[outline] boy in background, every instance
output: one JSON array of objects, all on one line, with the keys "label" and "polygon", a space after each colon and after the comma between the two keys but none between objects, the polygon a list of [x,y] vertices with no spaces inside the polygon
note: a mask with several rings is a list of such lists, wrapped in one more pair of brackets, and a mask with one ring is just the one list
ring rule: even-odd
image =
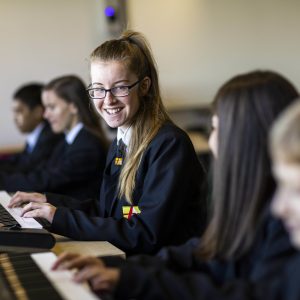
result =
[{"label": "boy in background", "polygon": [[26,142],[23,151],[8,156],[0,161],[0,172],[5,173],[19,172],[20,171],[25,172],[28,170],[33,168],[47,159],[50,155],[53,149],[63,136],[59,135],[53,133],[48,123],[43,119],[44,109],[41,99],[41,96],[43,85],[38,83],[31,83],[33,84],[28,84],[21,87],[14,93],[12,108],[14,122],[21,133],[26,134]]}]

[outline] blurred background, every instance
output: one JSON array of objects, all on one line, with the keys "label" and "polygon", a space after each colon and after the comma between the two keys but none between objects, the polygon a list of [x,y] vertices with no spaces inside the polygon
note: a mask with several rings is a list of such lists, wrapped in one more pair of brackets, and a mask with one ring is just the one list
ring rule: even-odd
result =
[{"label": "blurred background", "polygon": [[300,41],[298,37],[300,26],[300,0],[228,0],[224,1],[214,0],[58,0],[0,0],[1,47],[0,54],[1,71],[0,76],[0,147],[12,147],[22,144],[24,138],[16,129],[12,119],[11,107],[12,95],[19,86],[32,81],[46,82],[55,77],[67,74],[77,74],[89,83],[88,57],[92,50],[104,40],[118,35],[125,27],[143,32],[149,40],[158,64],[164,103],[179,125],[190,130],[201,130],[203,123],[207,124],[207,108],[219,86],[235,74],[256,69],[270,69],[280,72],[291,80],[300,89]]}]

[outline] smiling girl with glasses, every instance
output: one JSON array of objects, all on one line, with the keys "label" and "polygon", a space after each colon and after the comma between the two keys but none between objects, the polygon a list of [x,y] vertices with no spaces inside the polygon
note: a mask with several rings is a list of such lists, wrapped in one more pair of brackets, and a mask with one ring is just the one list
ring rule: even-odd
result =
[{"label": "smiling girl with glasses", "polygon": [[206,195],[200,186],[204,181],[204,174],[191,142],[186,133],[173,124],[166,112],[161,97],[156,66],[147,42],[141,33],[127,31],[118,39],[107,41],[94,50],[91,56],[91,84],[87,90],[96,110],[110,127],[118,129],[117,138],[110,147],[98,202],[88,202],[81,206],[74,200],[63,196],[22,193],[18,193],[12,198],[11,205],[18,205],[28,201],[32,201],[23,210],[24,217],[45,217],[51,224],[50,231],[79,240],[107,240],[123,250],[128,254],[139,253],[156,253],[163,245],[178,244],[201,232],[205,223],[206,207],[204,202]]}]

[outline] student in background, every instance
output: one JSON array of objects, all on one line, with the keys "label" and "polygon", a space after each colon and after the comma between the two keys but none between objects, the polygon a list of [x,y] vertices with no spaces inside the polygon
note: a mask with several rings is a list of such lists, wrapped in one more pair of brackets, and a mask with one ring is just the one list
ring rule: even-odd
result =
[{"label": "student in background", "polygon": [[35,168],[24,172],[15,172],[11,174],[1,174],[0,179],[0,188],[10,192],[14,192],[18,190],[48,192],[56,192],[74,196],[81,200],[84,197],[97,197],[99,193],[99,187],[103,170],[105,165],[106,153],[106,147],[103,135],[97,115],[90,107],[89,101],[84,83],[77,76],[64,76],[55,79],[46,85],[43,90],[42,97],[43,104],[45,108],[44,116],[50,124],[54,133],[65,133],[65,138],[56,146],[48,160]]},{"label": "student in background", "polygon": [[[273,171],[278,183],[278,189],[273,201],[272,209],[274,214],[278,217],[282,219],[289,234],[293,245],[300,251],[300,99],[295,104],[291,105],[280,117],[272,129],[270,142],[273,161]],[[300,254],[298,253],[289,263],[282,274],[282,279],[279,285],[279,290],[274,288],[270,289],[268,299],[275,299],[296,300],[300,299],[300,287],[299,283],[300,273]]]},{"label": "student in background", "polygon": [[186,133],[174,125],[168,116],[162,102],[155,63],[148,45],[143,36],[139,33],[127,31],[119,39],[107,41],[94,50],[91,56],[91,84],[88,89],[91,100],[98,112],[109,126],[118,129],[117,138],[110,147],[102,184],[99,202],[95,203],[87,201],[80,206],[71,205],[72,199],[55,195],[28,194],[18,193],[11,199],[11,205],[18,205],[29,200],[32,201],[23,209],[24,217],[38,216],[46,218],[51,224],[50,230],[55,233],[82,240],[107,240],[130,254],[137,253],[156,253],[163,245],[179,244],[203,230],[206,219],[206,193],[200,189],[205,177],[192,144]]},{"label": "student in background", "polygon": [[0,172],[5,172],[24,171],[33,169],[40,163],[48,159],[57,143],[62,139],[63,135],[58,135],[53,133],[48,123],[43,117],[44,112],[44,108],[42,104],[41,96],[43,85],[36,83],[31,83],[21,87],[14,93],[12,106],[13,116],[16,125],[20,132],[27,135],[26,138],[26,146],[22,152],[10,155],[5,159],[0,161]]},{"label": "student in background", "polygon": [[266,296],[260,285],[261,281],[269,283],[278,278],[285,263],[294,253],[282,224],[270,215],[270,203],[275,190],[275,183],[272,176],[268,151],[268,133],[271,125],[280,112],[292,102],[299,94],[287,80],[277,73],[265,71],[255,71],[234,77],[222,86],[215,98],[210,145],[215,156],[213,186],[213,214],[209,225],[200,242],[194,239],[179,247],[165,248],[157,257],[137,256],[124,260],[116,258],[99,259],[72,254],[62,254],[53,268],[79,268],[75,276],[76,281],[89,280],[95,291],[113,291],[114,299],[240,299],[256,299]]}]

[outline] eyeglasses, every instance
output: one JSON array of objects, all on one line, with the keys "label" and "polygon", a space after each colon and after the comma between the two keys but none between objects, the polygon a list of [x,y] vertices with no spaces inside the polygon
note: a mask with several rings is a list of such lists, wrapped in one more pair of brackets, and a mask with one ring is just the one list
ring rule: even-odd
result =
[{"label": "eyeglasses", "polygon": [[131,89],[138,84],[141,80],[139,80],[137,81],[131,85],[123,86],[118,86],[107,89],[100,87],[88,87],[87,90],[88,93],[90,98],[95,99],[102,99],[106,97],[106,93],[109,92],[114,96],[117,97],[124,97],[129,95]]}]

